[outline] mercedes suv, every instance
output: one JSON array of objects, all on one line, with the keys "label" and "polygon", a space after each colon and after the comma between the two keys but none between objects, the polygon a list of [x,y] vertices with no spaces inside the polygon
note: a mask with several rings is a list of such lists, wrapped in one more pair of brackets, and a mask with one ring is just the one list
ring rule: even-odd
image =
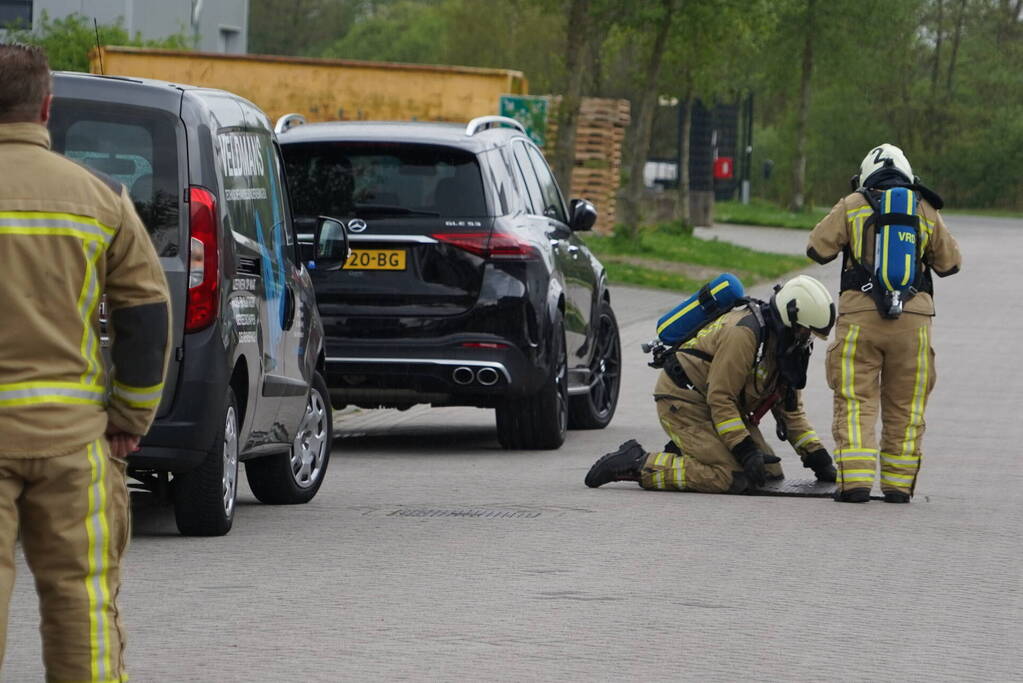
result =
[{"label": "mercedes suv", "polygon": [[604,428],[615,413],[620,381],[620,340],[603,267],[577,235],[592,228],[597,214],[591,203],[576,198],[567,205],[543,156],[516,120],[493,116],[475,119],[468,124],[337,122],[296,125],[292,118],[279,135],[299,238],[312,234],[318,216],[327,215],[345,221],[352,250],[343,270],[311,270],[318,306],[325,327],[327,385],[334,406],[407,407],[417,403],[495,408],[498,439],[506,449],[555,449],[563,443],[567,428]]}]

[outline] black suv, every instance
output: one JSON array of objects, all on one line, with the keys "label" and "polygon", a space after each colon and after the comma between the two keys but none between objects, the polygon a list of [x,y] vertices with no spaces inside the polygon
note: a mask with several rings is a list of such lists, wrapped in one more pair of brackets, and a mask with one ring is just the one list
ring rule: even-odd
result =
[{"label": "black suv", "polygon": [[567,428],[604,428],[615,413],[620,381],[620,340],[602,266],[575,233],[591,229],[597,214],[589,201],[573,200],[568,208],[544,157],[515,120],[494,116],[475,119],[468,124],[343,122],[295,125],[279,135],[299,234],[312,234],[318,216],[328,215],[345,221],[353,250],[343,270],[311,272],[326,336],[328,389],[335,406],[406,407],[419,403],[496,408],[498,439],[505,448],[552,449],[562,445]]},{"label": "black suv", "polygon": [[[323,374],[325,359],[322,329],[306,259],[301,257],[293,231],[277,142],[266,116],[251,102],[228,92],[139,79],[60,73],[54,76],[54,104],[49,127],[55,150],[122,183],[128,190],[156,248],[170,288],[173,317],[173,347],[157,419],[138,452],[128,457],[128,471],[144,488],[173,497],[178,528],[187,535],[225,534],[233,524],[240,460],[256,498],[267,503],[305,503],[313,498],[323,481],[330,455],[331,411]],[[326,237],[317,250],[317,266],[340,265],[347,251],[341,226],[321,220],[313,231]]]}]

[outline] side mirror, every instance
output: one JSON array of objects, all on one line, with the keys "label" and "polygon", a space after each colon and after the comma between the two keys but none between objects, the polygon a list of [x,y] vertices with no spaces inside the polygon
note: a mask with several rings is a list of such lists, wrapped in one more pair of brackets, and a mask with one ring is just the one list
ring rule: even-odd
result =
[{"label": "side mirror", "polygon": [[325,216],[319,216],[314,238],[313,264],[315,268],[327,270],[341,270],[350,254],[347,232],[343,223],[336,219]]},{"label": "side mirror", "polygon": [[597,219],[597,211],[593,204],[584,199],[572,199],[570,203],[570,226],[573,231],[587,231],[591,230]]}]

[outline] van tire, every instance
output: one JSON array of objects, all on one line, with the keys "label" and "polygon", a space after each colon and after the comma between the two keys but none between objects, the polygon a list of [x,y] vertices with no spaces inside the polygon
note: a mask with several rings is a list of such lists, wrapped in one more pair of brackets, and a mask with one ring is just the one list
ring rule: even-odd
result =
[{"label": "van tire", "polygon": [[175,475],[172,481],[172,496],[176,523],[180,534],[188,536],[219,536],[227,534],[232,527],[237,501],[239,432],[238,409],[234,391],[229,387],[226,394],[224,416],[213,446],[199,466],[191,470]]},{"label": "van tire", "polygon": [[549,374],[544,384],[536,394],[522,399],[507,399],[496,408],[496,420],[498,439],[503,448],[510,450],[551,450],[560,448],[565,439],[568,419],[567,362],[563,317],[559,310],[552,324],[551,355],[552,360]]},{"label": "van tire", "polygon": [[269,455],[246,461],[245,470],[248,483],[255,497],[264,504],[286,505],[307,503],[315,497],[325,477],[332,447],[332,413],[328,389],[322,376],[318,372],[314,374],[303,419],[296,431],[296,438],[290,450],[284,453]]}]

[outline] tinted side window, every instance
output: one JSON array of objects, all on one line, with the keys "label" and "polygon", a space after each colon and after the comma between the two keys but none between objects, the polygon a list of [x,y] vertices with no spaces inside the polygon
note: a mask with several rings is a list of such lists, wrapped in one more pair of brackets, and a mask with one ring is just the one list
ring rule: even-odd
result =
[{"label": "tinted side window", "polygon": [[538,178],[543,196],[543,215],[559,220],[564,223],[568,223],[563,201],[558,186],[543,157],[537,149],[529,146],[528,151]]},{"label": "tinted side window", "polygon": [[543,195],[535,173],[529,160],[524,142],[517,142],[513,144],[514,153],[518,167],[528,193],[530,202],[530,213],[537,215],[543,215]]},{"label": "tinted side window", "polygon": [[65,99],[55,100],[49,127],[53,142],[53,149],[78,162],[112,177],[126,187],[158,253],[162,256],[177,256],[180,240],[180,197],[177,134],[179,122],[173,115],[159,110]]},{"label": "tinted side window", "polygon": [[281,176],[272,139],[267,131],[229,130],[218,135],[218,139],[224,184],[224,196],[232,230],[256,242],[263,260],[261,264],[268,299],[275,299],[283,285],[283,264],[288,256],[286,252],[292,249],[287,227]]}]

